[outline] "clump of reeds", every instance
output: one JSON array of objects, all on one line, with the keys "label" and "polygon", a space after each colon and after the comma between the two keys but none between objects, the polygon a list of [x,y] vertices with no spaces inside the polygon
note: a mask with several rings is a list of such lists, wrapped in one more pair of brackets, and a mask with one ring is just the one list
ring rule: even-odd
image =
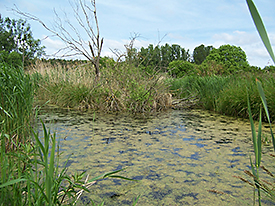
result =
[{"label": "clump of reeds", "polygon": [[[275,101],[275,90],[273,89],[275,86],[274,73],[267,74],[263,72],[264,73],[258,73],[255,77],[255,74],[244,74],[221,76],[199,76],[195,75],[191,76],[186,76],[180,79],[168,79],[169,84],[171,85],[170,90],[176,98],[182,98],[195,97],[199,100],[195,106],[205,109],[214,111],[226,115],[248,118],[247,109],[247,95],[246,88],[248,88],[252,114],[254,119],[259,117],[259,105],[261,104],[261,100],[258,94],[257,86],[255,82],[255,78],[262,80],[263,87],[266,92],[267,101],[269,105],[270,117],[271,119],[275,119],[275,106],[271,103]],[[266,121],[266,116],[264,120]]]},{"label": "clump of reeds", "polygon": [[33,86],[32,81],[29,75],[25,75],[23,68],[16,68],[3,63],[1,63],[0,66],[0,130],[0,134],[8,134],[9,138],[7,144],[11,144],[13,142],[17,143],[26,141],[22,139],[29,131],[26,126],[30,126],[33,114],[33,96],[34,90]]},{"label": "clump of reeds", "polygon": [[118,111],[141,112],[146,112],[160,110],[171,107],[171,102],[172,100],[168,93],[168,88],[164,81],[160,80],[161,75],[153,74],[147,74],[135,65],[127,61],[119,62],[115,62],[111,59],[107,59],[101,68],[101,75],[99,80],[95,81],[93,70],[88,64],[84,65],[78,65],[74,68],[60,67],[55,68],[50,64],[43,62],[38,63],[32,71],[32,75],[38,79],[36,82],[38,86],[36,97],[41,100],[48,101],[53,104],[63,107],[86,109],[90,108],[103,111]]}]

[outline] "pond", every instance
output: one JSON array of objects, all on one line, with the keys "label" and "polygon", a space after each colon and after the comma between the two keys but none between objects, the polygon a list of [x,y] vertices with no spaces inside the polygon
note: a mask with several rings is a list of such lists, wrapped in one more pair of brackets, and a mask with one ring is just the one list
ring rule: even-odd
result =
[{"label": "pond", "polygon": [[[90,188],[91,193],[84,193],[81,197],[79,204],[91,204],[89,197],[98,205],[104,200],[105,205],[132,205],[133,199],[140,195],[138,205],[240,205],[253,205],[253,188],[234,176],[240,176],[246,179],[251,180],[243,171],[250,170],[250,154],[254,160],[251,138],[250,125],[248,121],[240,119],[222,116],[214,113],[200,110],[171,110],[151,117],[135,116],[119,114],[103,114],[91,112],[84,112],[50,108],[41,110],[40,117],[46,124],[60,139],[60,144],[63,161],[70,157],[67,165],[70,173],[86,170],[90,177],[94,177],[109,171],[125,168],[127,169],[119,174],[140,181],[131,181],[109,178],[98,182]],[[271,145],[264,147],[263,164],[269,168],[273,161],[268,154],[271,149]],[[225,194],[215,194],[210,190],[220,191]],[[267,205],[272,205],[269,201],[264,199],[263,202]],[[268,127],[264,126],[264,133],[268,134]],[[263,177],[268,178],[268,176],[262,172]]]}]

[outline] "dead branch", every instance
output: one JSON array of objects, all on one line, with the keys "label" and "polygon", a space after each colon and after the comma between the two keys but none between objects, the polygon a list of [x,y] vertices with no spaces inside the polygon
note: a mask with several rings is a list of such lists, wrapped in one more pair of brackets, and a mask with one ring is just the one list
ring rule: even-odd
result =
[{"label": "dead branch", "polygon": [[[77,24],[73,24],[69,19],[65,11],[63,19],[54,8],[55,20],[53,28],[51,28],[47,25],[42,20],[35,16],[29,13],[21,11],[15,4],[13,11],[26,18],[40,23],[44,28],[54,36],[59,38],[66,46],[58,50],[55,54],[56,55],[59,53],[63,52],[62,57],[81,55],[90,61],[94,67],[95,71],[96,80],[98,80],[100,76],[99,62],[103,44],[103,38],[100,37],[96,6],[95,0],[91,0],[89,6],[85,0],[75,0],[74,3],[70,2],[71,7],[74,13]],[[78,30],[78,28],[82,29],[85,33],[89,40],[84,40],[83,33]],[[93,26],[92,21],[95,25],[95,29]]]}]

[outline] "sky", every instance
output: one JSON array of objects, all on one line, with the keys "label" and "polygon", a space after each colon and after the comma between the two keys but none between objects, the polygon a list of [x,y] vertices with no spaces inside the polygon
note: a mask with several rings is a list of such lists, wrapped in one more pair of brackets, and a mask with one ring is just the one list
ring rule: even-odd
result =
[{"label": "sky", "polygon": [[[134,43],[134,47],[138,49],[149,45],[177,44],[184,48],[192,53],[195,47],[201,45],[218,47],[225,44],[240,46],[246,53],[248,61],[250,65],[264,67],[273,63],[261,41],[250,14],[245,0],[140,0],[96,0],[97,12],[100,30],[100,34],[104,39],[102,56],[106,56],[115,57],[113,51],[117,49],[121,53],[125,52],[125,45],[129,43],[131,38],[137,34],[138,36]],[[72,23],[77,24],[69,2],[73,0],[0,0],[0,12],[2,17],[8,17],[16,19],[23,18],[11,10],[15,5],[22,11],[27,12],[37,17],[50,27],[54,25],[55,17],[54,10],[62,17],[65,11],[68,18]],[[263,20],[270,38],[271,43],[274,49],[275,39],[275,0],[253,0]],[[37,22],[28,20],[31,26],[34,37],[42,40],[42,45],[46,46],[46,52],[48,56],[64,46],[63,42],[53,36]],[[82,38],[86,39],[84,33]]]}]

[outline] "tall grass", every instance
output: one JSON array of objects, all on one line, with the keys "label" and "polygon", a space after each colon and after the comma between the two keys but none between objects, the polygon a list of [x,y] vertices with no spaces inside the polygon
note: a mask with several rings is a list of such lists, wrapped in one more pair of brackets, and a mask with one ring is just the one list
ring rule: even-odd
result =
[{"label": "tall grass", "polygon": [[167,99],[169,95],[167,95],[168,91],[167,86],[160,79],[161,75],[151,74],[153,75],[146,74],[137,67],[128,62],[114,62],[110,60],[101,67],[101,76],[99,81],[94,82],[94,73],[88,65],[83,66],[79,65],[73,68],[61,67],[54,67],[50,64],[39,62],[31,72],[36,77],[39,88],[36,94],[36,97],[41,100],[48,101],[53,104],[63,107],[86,109],[90,108],[103,111],[118,111],[141,112],[155,111],[164,109],[170,106]]},{"label": "tall grass", "polygon": [[30,76],[25,74],[23,68],[15,68],[5,64],[1,63],[0,66],[0,129],[1,133],[8,134],[11,139],[16,142],[24,142],[24,134],[29,134],[29,129],[25,126],[30,126],[33,114],[33,98],[34,90]]},{"label": "tall grass", "polygon": [[[183,98],[191,96],[196,96],[198,100],[197,107],[217,112],[221,114],[246,118],[248,118],[247,107],[247,94],[246,89],[247,87],[250,99],[251,111],[254,119],[259,119],[259,111],[258,109],[261,103],[261,100],[259,96],[255,79],[261,80],[265,91],[269,108],[269,113],[271,120],[275,119],[275,106],[273,103],[275,100],[275,90],[273,89],[275,86],[275,73],[266,73],[265,72],[254,74],[250,73],[225,76],[188,76],[178,79],[168,80],[171,86],[170,89],[176,98]],[[266,115],[263,120],[267,121]]]}]

